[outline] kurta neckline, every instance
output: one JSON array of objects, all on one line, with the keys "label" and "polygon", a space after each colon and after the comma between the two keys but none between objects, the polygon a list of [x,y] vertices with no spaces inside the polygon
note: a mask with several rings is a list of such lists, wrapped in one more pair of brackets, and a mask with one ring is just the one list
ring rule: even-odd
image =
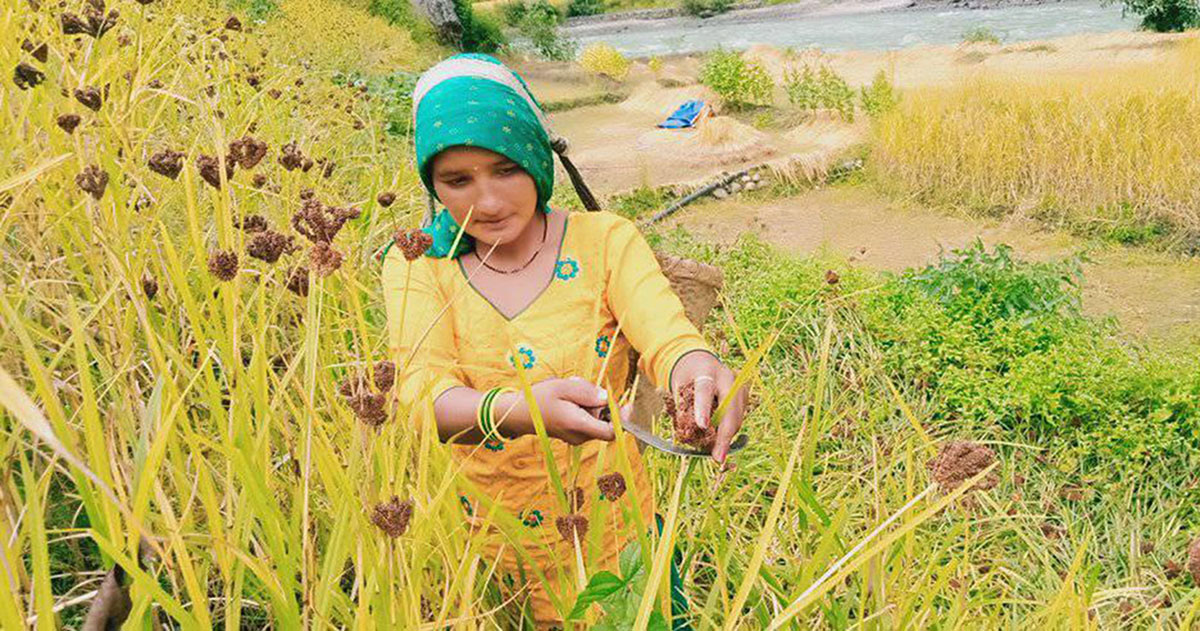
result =
[{"label": "kurta neckline", "polygon": [[557,274],[558,262],[561,258],[564,246],[568,236],[570,211],[562,211],[564,216],[564,223],[562,235],[555,254],[555,263],[544,285],[527,304],[509,318],[505,313],[471,282],[462,261],[462,256],[456,259],[457,265],[464,283],[494,311],[507,322],[512,322],[528,311],[540,300],[553,284]]}]

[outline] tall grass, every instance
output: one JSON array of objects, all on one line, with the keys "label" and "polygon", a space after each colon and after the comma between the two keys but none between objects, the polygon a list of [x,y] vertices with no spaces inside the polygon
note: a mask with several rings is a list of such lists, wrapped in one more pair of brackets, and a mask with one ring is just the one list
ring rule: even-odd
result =
[{"label": "tall grass", "polygon": [[[407,148],[385,135],[386,108],[333,81],[335,73],[370,72],[389,59],[415,71],[421,58],[407,32],[319,0],[279,5],[289,21],[226,32],[224,8],[197,0],[174,0],[169,6],[120,4],[121,22],[101,40],[63,37],[49,7],[35,14],[23,4],[0,13],[0,39],[48,41],[45,84],[25,91],[4,83],[0,145],[0,582],[0,628],[77,628],[115,562],[127,574],[131,628],[519,628],[528,622],[483,544],[490,539],[540,546],[538,534],[501,510],[477,527],[465,519],[459,494],[466,483],[432,431],[422,431],[410,410],[388,409],[380,424],[338,390],[386,356],[375,250],[398,228],[412,225],[424,207]],[[629,491],[654,494],[666,522],[662,534],[641,523],[619,569],[600,566],[590,544],[558,543],[568,571],[549,585],[563,617],[580,608],[575,628],[655,628],[664,622],[670,559],[677,549],[693,620],[699,628],[1085,627],[1092,622],[1178,625],[1196,595],[1162,577],[1158,561],[1177,557],[1186,527],[1163,507],[1184,480],[1159,480],[1135,500],[1122,497],[1081,510],[1042,505],[1059,487],[1054,471],[1032,464],[1035,447],[1001,444],[1001,487],[965,500],[932,488],[924,467],[941,439],[964,432],[948,420],[934,421],[919,391],[890,377],[861,309],[882,280],[844,270],[838,286],[826,282],[825,260],[789,261],[750,246],[719,254],[686,243],[675,247],[724,266],[731,282],[713,334],[756,393],[747,428],[754,440],[730,473],[656,454],[647,456],[654,488]],[[304,198],[361,209],[330,244],[343,258],[340,268],[308,244],[273,265],[248,257],[247,216],[257,213],[282,234]],[[248,134],[268,144],[266,160],[209,184],[195,166],[200,153],[226,158],[230,141]],[[629,579],[593,607],[580,597],[605,569]],[[95,114],[59,92],[107,83],[110,91]],[[152,172],[147,160],[165,148],[185,154],[177,180]],[[110,176],[99,196],[81,191],[75,177],[93,164]],[[209,271],[216,250],[239,254],[238,271],[225,282]],[[595,538],[603,534],[601,510],[630,510],[630,504],[604,504],[587,488]],[[288,171],[280,162],[284,143],[294,143],[315,166]],[[314,267],[305,296],[288,291],[296,266]],[[621,442],[605,456],[632,481]],[[83,116],[72,135],[55,126],[57,114]],[[27,58],[12,46],[0,48],[5,69]],[[286,35],[313,33],[319,25],[329,31],[305,44]],[[1131,545],[1145,537],[1159,544],[1157,556]],[[1051,540],[1039,526],[1049,520],[1064,532]],[[374,201],[382,190],[397,193],[392,206]]]},{"label": "tall grass", "polygon": [[1017,78],[983,75],[949,89],[922,89],[906,95],[903,105],[877,123],[870,167],[886,189],[926,202],[961,207],[981,214],[1030,216],[1051,224],[1128,241],[1171,233],[1177,244],[1189,249],[1200,248],[1200,147],[1200,39],[1181,40],[1173,57],[1132,70],[1099,69],[1071,76]]}]

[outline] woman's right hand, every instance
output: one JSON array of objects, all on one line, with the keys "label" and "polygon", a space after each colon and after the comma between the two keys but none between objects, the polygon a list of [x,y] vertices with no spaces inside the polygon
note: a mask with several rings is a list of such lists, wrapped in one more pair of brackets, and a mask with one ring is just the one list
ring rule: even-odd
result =
[{"label": "woman's right hand", "polygon": [[[537,383],[531,388],[548,435],[573,445],[578,445],[590,440],[612,441],[615,437],[613,426],[609,423],[601,420],[587,410],[608,406],[607,392],[580,377],[548,379]],[[533,422],[523,392],[502,394],[495,404],[495,417],[499,423],[501,433],[507,436],[536,433]],[[622,419],[628,415],[627,410],[622,410]],[[511,408],[506,419],[504,413]]]}]

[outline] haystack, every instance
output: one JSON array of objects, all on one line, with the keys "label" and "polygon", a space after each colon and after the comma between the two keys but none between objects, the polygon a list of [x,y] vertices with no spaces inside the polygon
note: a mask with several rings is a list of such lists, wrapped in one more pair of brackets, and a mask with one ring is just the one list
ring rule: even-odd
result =
[{"label": "haystack", "polygon": [[655,129],[642,134],[637,140],[637,150],[676,164],[682,168],[753,162],[769,158],[777,154],[777,149],[769,143],[766,135],[750,126],[728,117],[702,118],[696,129],[676,130]]}]

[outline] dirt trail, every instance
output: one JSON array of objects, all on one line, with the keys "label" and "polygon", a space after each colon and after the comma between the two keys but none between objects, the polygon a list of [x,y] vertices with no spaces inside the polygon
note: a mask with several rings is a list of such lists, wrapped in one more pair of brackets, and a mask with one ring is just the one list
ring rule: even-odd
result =
[{"label": "dirt trail", "polygon": [[[1044,232],[1017,222],[987,223],[973,219],[950,217],[932,210],[902,208],[861,187],[836,187],[817,190],[792,198],[757,203],[734,199],[705,203],[684,209],[666,225],[681,225],[702,239],[730,244],[744,232],[754,232],[767,242],[789,251],[804,253],[827,251],[848,257],[852,264],[893,271],[933,262],[940,251],[963,247],[978,237],[990,246],[999,243],[1010,244],[1021,257],[1037,260],[1054,259],[1089,249],[1087,242],[1059,233]],[[1114,315],[1125,330],[1153,338],[1200,342],[1200,263],[1132,248],[1097,246],[1089,252],[1092,262],[1085,265],[1084,308],[1090,315]]]}]

